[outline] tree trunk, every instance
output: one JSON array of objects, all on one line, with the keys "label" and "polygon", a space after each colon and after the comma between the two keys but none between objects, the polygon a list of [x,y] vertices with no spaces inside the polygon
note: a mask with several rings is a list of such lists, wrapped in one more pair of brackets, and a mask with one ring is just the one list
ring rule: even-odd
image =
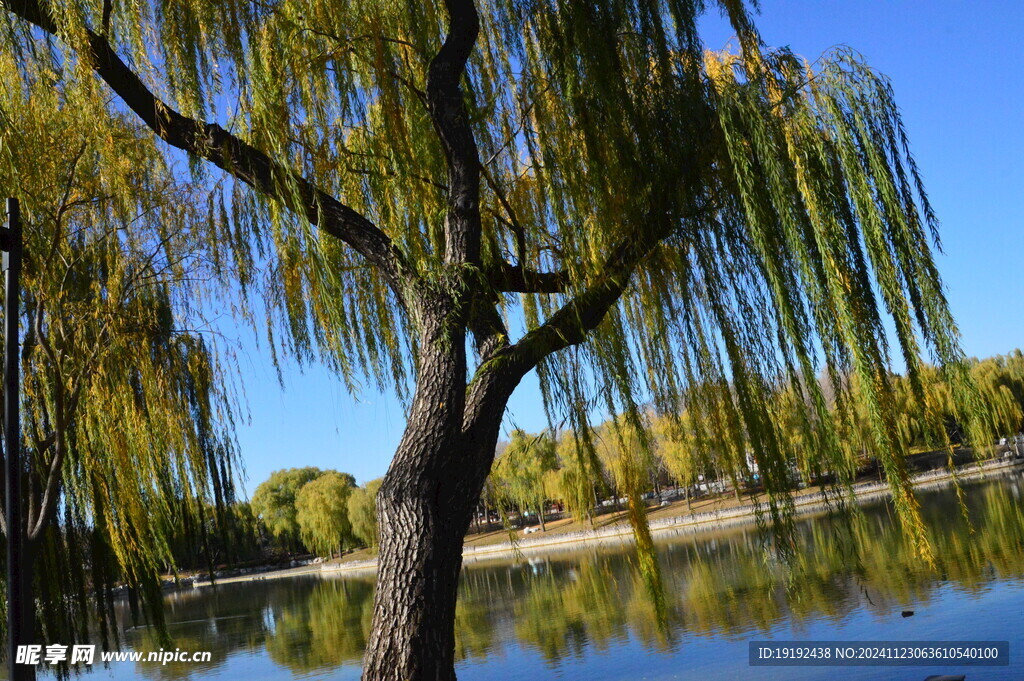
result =
[{"label": "tree trunk", "polygon": [[[413,433],[408,432],[403,441],[427,438],[435,442],[427,458],[433,466],[412,467],[392,464],[377,498],[381,538],[373,621],[363,665],[363,681],[454,681],[454,618],[464,539],[486,474],[465,476],[459,481],[452,471],[441,472],[454,462],[465,458],[489,460],[487,448],[459,446],[452,448],[441,446],[441,438],[430,437],[437,430],[425,424]],[[498,435],[496,427],[494,438],[488,448],[492,459]]]},{"label": "tree trunk", "polygon": [[[424,311],[416,391],[403,437],[376,498],[380,543],[373,621],[363,663],[363,681],[454,681],[454,620],[463,542],[492,462],[505,405],[517,381],[467,407],[465,339],[445,323],[452,317],[436,309]],[[470,420],[469,413],[484,415]]]},{"label": "tree trunk", "polygon": [[428,493],[414,493],[402,499],[391,499],[382,513],[392,525],[382,534],[378,565],[378,579],[372,630],[364,661],[363,678],[369,681],[454,681],[454,617],[464,531],[468,525],[468,515],[463,514],[464,523]]},{"label": "tree trunk", "polygon": [[729,476],[733,486],[735,498],[738,504],[742,504],[742,496],[739,478],[734,471],[730,471]]}]

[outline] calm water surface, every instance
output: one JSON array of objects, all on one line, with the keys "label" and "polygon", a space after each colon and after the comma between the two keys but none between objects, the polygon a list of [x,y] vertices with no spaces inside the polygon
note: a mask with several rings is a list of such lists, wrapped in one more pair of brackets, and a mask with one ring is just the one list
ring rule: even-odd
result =
[{"label": "calm water surface", "polygon": [[[885,503],[868,506],[852,526],[860,557],[829,539],[842,525],[823,517],[799,523],[800,549],[788,570],[769,558],[756,529],[687,537],[658,537],[663,608],[635,569],[635,550],[626,544],[524,556],[520,561],[469,566],[465,569],[457,614],[459,675],[460,680],[540,681],[546,679],[606,681],[682,679],[921,680],[931,674],[965,672],[969,681],[1024,678],[1024,478],[1020,475],[964,486],[973,532],[959,512],[954,490],[921,493],[922,508],[936,553],[937,569],[929,571],[904,544]],[[373,584],[370,578],[310,577],[227,585],[168,596],[168,617],[174,645],[185,650],[212,650],[213,663],[205,665],[116,663],[81,678],[226,679],[359,679],[359,661],[370,624]],[[747,663],[748,639],[843,640],[1010,640],[1011,667],[944,667],[750,668]],[[160,650],[153,630],[139,626],[124,633],[126,645],[137,650]],[[914,617],[902,618],[901,610],[915,610]]]}]

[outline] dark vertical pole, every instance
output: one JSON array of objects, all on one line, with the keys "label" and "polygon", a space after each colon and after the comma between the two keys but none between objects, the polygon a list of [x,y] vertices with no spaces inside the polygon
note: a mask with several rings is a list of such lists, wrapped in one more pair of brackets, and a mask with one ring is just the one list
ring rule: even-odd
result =
[{"label": "dark vertical pole", "polygon": [[15,664],[17,646],[29,643],[26,637],[32,633],[24,631],[24,597],[28,595],[25,588],[22,561],[24,547],[21,496],[21,481],[22,477],[20,449],[19,396],[19,283],[21,264],[22,237],[18,199],[8,198],[6,204],[6,224],[0,235],[0,245],[3,249],[2,267],[5,274],[4,327],[4,446],[6,457],[6,499],[7,553],[8,637],[8,657],[11,681],[21,681],[32,676],[32,667]]}]

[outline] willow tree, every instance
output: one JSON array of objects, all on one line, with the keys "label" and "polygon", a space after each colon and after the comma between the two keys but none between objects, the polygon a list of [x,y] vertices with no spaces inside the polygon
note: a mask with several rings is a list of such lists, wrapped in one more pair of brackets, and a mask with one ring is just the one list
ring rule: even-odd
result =
[{"label": "willow tree", "polygon": [[593,440],[585,436],[578,436],[571,432],[566,432],[558,441],[556,449],[560,468],[557,474],[556,486],[558,494],[565,505],[565,509],[579,522],[586,521],[593,529],[595,507],[599,496],[598,491],[605,491],[607,486],[603,470]]},{"label": "willow tree", "polygon": [[379,535],[376,508],[374,500],[382,482],[380,478],[367,482],[364,486],[353,489],[348,499],[347,506],[347,512],[354,536],[365,546],[375,550],[379,542]]},{"label": "willow tree", "polygon": [[844,409],[863,403],[907,535],[921,554],[929,553],[896,431],[886,417],[893,411],[885,317],[895,326],[893,341],[910,377],[918,375],[924,351],[937,358],[966,409],[975,404],[933,258],[936,220],[919,181],[889,83],[846,49],[808,64],[786,51],[765,48],[742,0],[718,0],[739,37],[736,53],[705,53],[697,27],[703,0],[613,0],[599,4],[554,0],[454,0],[420,3],[312,0],[135,2],[108,0],[1,0],[12,25],[4,33],[5,48],[63,74],[81,101],[114,97],[168,145],[189,155],[198,174],[211,164],[236,181],[222,189],[223,215],[237,237],[224,247],[243,252],[258,244],[274,255],[267,282],[276,347],[305,358],[321,357],[354,389],[367,382],[407,398],[407,426],[377,497],[381,535],[374,619],[362,670],[366,679],[453,679],[453,622],[463,536],[492,462],[505,404],[525,374],[537,369],[546,407],[585,435],[593,399],[628,422],[640,422],[639,401],[650,401],[660,413],[687,412],[752,450],[777,522],[787,520],[788,446],[771,417],[770,394],[781,382],[808,396],[804,426],[824,469],[847,469],[816,375],[859,376],[858,390],[839,390]]},{"label": "willow tree", "polygon": [[[32,578],[35,597],[27,601],[25,631],[42,630],[42,641],[78,642],[99,630],[105,642],[115,627],[109,589],[117,582],[130,586],[153,624],[162,622],[161,573],[174,565],[174,540],[186,535],[197,538],[209,563],[208,527],[225,527],[224,511],[232,499],[236,458],[232,435],[234,413],[229,370],[196,329],[202,320],[190,311],[199,294],[210,271],[206,216],[195,208],[199,197],[176,179],[171,165],[134,120],[110,110],[102,100],[72,102],[57,73],[28,62],[19,63],[7,52],[0,54],[0,194],[21,197],[25,253],[21,313],[22,428],[25,570]],[[5,537],[13,529],[0,517]],[[32,623],[38,602],[38,628]]]},{"label": "willow tree", "polygon": [[341,555],[347,545],[351,545],[353,540],[353,527],[348,514],[348,502],[355,487],[355,482],[352,476],[334,471],[326,471],[318,477],[302,486],[295,497],[295,518],[298,525],[302,541],[307,548],[321,556],[333,557],[335,550]]},{"label": "willow tree", "polygon": [[294,550],[299,547],[301,529],[297,517],[296,501],[300,490],[307,484],[319,478],[325,472],[315,467],[304,467],[279,470],[272,472],[270,476],[255,489],[251,502],[253,511],[260,519],[270,534],[283,548]]},{"label": "willow tree", "polygon": [[521,515],[525,512],[536,512],[542,531],[546,531],[544,507],[549,496],[548,489],[549,473],[555,470],[557,464],[556,443],[552,436],[545,432],[533,436],[516,428],[512,433],[509,442],[495,462],[490,474],[490,481],[495,499],[499,505],[517,508]]},{"label": "willow tree", "polygon": [[702,478],[702,474],[708,467],[707,452],[700,448],[693,434],[693,429],[686,414],[675,416],[657,418],[652,428],[656,443],[657,453],[669,475],[674,478],[677,484],[683,487],[688,511],[692,510],[691,498],[695,487]]}]

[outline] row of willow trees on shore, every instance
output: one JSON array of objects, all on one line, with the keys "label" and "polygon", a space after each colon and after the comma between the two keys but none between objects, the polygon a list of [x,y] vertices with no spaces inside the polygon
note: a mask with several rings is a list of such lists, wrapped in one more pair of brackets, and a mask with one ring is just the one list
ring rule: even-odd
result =
[{"label": "row of willow trees on shore", "polygon": [[[676,486],[688,503],[699,490],[724,492],[728,488],[739,497],[742,490],[758,490],[759,468],[742,431],[726,432],[686,413],[669,416],[648,415],[642,432],[620,420],[607,420],[584,436],[550,430],[532,434],[516,429],[501,447],[483,496],[478,520],[489,526],[496,515],[506,520],[513,512],[521,525],[525,516],[534,516],[545,530],[546,512],[566,511],[579,521],[592,521],[602,502],[612,501],[617,509],[620,499],[660,492],[663,486]],[[788,388],[774,394],[773,413],[786,437],[792,488],[854,480],[862,474],[878,472],[876,447],[863,409],[855,409],[851,418],[845,418],[832,404],[831,415],[845,455],[838,463],[846,470],[824,470],[815,464],[803,398]],[[968,443],[948,386],[936,369],[926,366],[920,376],[930,415],[916,408],[910,379],[892,376],[897,409],[888,417],[895,420],[904,448],[915,454],[934,453],[921,466],[953,465],[955,450],[967,446],[977,457],[992,454],[994,442]],[[969,362],[971,375],[986,405],[987,430],[1011,444],[1024,427],[1024,354],[1018,349],[1006,354]],[[823,379],[825,394],[835,395]],[[722,413],[721,422],[729,422],[730,415]]]},{"label": "row of willow trees on shore", "polygon": [[311,554],[326,558],[332,558],[360,548],[375,548],[379,540],[375,496],[381,482],[378,478],[358,487],[353,476],[347,473],[310,467],[276,470],[255,488],[250,501],[235,500],[219,511],[211,507],[206,514],[209,520],[203,528],[190,527],[188,517],[173,533],[170,540],[171,561],[164,567],[166,575],[176,571],[207,573],[246,567],[280,564]]},{"label": "row of willow trees on shore", "polygon": [[[496,523],[521,524],[534,517],[542,530],[553,511],[589,523],[600,510],[621,509],[622,497],[641,497],[673,487],[688,502],[707,493],[758,491],[756,463],[744,440],[736,450],[733,441],[702,430],[685,412],[677,416],[650,416],[641,436],[610,419],[591,430],[589,441],[567,432],[547,430],[533,434],[515,428],[500,448],[471,531],[494,529]],[[200,569],[268,561],[305,553],[331,557],[357,548],[375,548],[379,540],[374,498],[382,481],[378,478],[358,487],[352,475],[311,467],[277,470],[255,488],[251,502],[235,501],[220,517],[211,509],[208,514],[212,521],[203,534],[184,527],[172,544],[177,568]],[[949,465],[955,450],[969,446],[976,457],[994,452],[993,443],[967,443],[948,389],[939,372],[926,367],[923,384],[929,402],[938,412],[946,428],[937,431],[915,413],[909,380],[899,376],[892,377],[899,408],[894,415],[907,450],[923,456],[919,466]],[[1024,353],[1017,349],[1007,354],[969,362],[972,376],[988,407],[989,431],[1010,440],[1024,428]],[[807,436],[801,429],[801,406],[791,389],[776,393],[777,415],[790,438],[792,489],[815,484],[834,484],[839,475],[813,467]],[[844,441],[848,479],[880,472],[866,416],[858,414],[845,423],[833,412]]]},{"label": "row of willow trees on shore", "polygon": [[[527,517],[536,518],[542,530],[552,512],[564,513],[588,523],[604,508],[619,509],[623,497],[642,497],[673,486],[687,501],[708,492],[757,491],[757,467],[745,440],[736,441],[703,429],[686,412],[677,416],[650,416],[641,435],[610,419],[591,430],[589,440],[550,430],[532,434],[516,428],[501,446],[487,484],[472,531],[493,529],[496,523],[524,523]],[[359,488],[350,474],[310,467],[277,470],[256,487],[251,502],[236,502],[228,509],[226,525],[207,528],[213,540],[201,544],[198,533],[183,532],[176,545],[177,566],[204,569],[209,566],[263,561],[307,552],[329,558],[362,547],[375,548],[379,540],[374,499],[382,480],[373,480]],[[969,445],[978,457],[992,453],[992,443],[966,443],[949,390],[938,371],[926,367],[923,384],[929,402],[941,416],[943,431],[927,427],[933,418],[921,418],[913,407],[912,388],[905,377],[892,377],[899,408],[894,415],[907,450],[919,454],[932,453],[921,466],[949,465],[954,450]],[[801,426],[802,407],[791,389],[776,393],[776,413],[790,439],[792,487],[829,483],[879,471],[866,415],[857,414],[846,423],[833,411],[847,457],[845,477],[813,467],[809,441]],[[989,431],[1011,439],[1024,428],[1024,354],[1018,349],[1004,355],[970,361],[971,374],[988,407]]]},{"label": "row of willow trees on shore", "polygon": [[[535,517],[542,530],[553,511],[589,523],[603,509],[619,509],[623,497],[642,497],[671,486],[689,502],[697,495],[758,490],[756,463],[746,448],[732,449],[733,439],[715,438],[684,413],[676,417],[651,416],[645,424],[646,432],[639,436],[611,419],[592,429],[589,442],[570,433],[548,430],[532,434],[516,428],[500,448],[471,531],[494,529],[495,523],[520,524]],[[251,501],[231,504],[227,533],[213,543],[213,564],[261,561],[301,552],[329,557],[362,547],[375,548],[379,539],[374,498],[382,480],[376,479],[359,488],[350,474],[304,467],[276,471],[256,488]],[[892,378],[900,409],[894,415],[906,449],[917,454],[933,453],[920,464],[929,467],[951,463],[954,449],[971,446],[976,457],[993,453],[992,443],[966,443],[949,390],[938,371],[926,367],[923,384],[929,402],[941,415],[945,430],[935,430],[913,410],[910,381],[898,375]],[[1024,428],[1024,353],[1017,349],[1007,354],[969,362],[972,376],[988,407],[989,431],[1011,439]],[[836,482],[835,473],[813,468],[806,434],[801,430],[801,408],[792,390],[783,390],[776,394],[777,415],[791,438],[793,487]],[[835,421],[843,437],[850,479],[879,471],[866,417],[857,413],[850,422]],[[182,543],[178,565],[204,568],[204,545]]]}]

